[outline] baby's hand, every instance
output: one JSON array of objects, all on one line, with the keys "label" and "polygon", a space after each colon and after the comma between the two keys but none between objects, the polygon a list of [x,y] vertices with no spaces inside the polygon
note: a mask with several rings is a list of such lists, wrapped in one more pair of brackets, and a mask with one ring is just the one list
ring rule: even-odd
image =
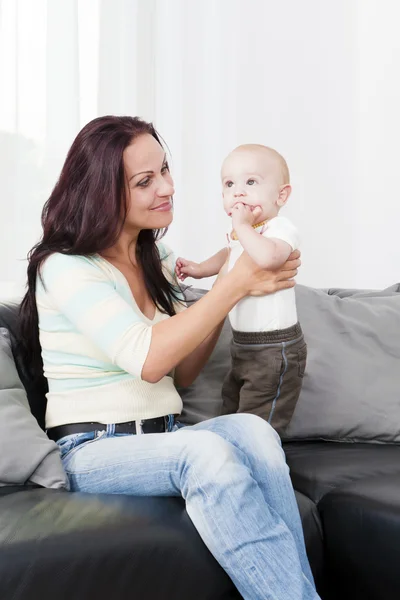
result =
[{"label": "baby's hand", "polygon": [[180,281],[184,281],[186,277],[191,277],[197,279],[199,279],[203,277],[201,265],[192,261],[179,257],[176,262],[175,270],[177,277]]},{"label": "baby's hand", "polygon": [[232,224],[234,229],[236,230],[242,225],[247,224],[252,225],[256,223],[258,219],[261,214],[261,207],[257,206],[253,208],[251,206],[238,202],[233,206],[232,211]]}]

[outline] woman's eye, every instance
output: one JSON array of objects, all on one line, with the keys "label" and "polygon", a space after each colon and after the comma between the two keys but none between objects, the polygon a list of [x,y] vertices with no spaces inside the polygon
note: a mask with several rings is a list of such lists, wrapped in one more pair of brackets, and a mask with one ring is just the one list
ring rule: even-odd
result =
[{"label": "woman's eye", "polygon": [[248,185],[253,185],[257,182],[253,179],[249,179],[247,182]]},{"label": "woman's eye", "polygon": [[163,175],[164,173],[169,171],[169,166],[170,165],[166,164],[162,167],[161,172]]},{"label": "woman's eye", "polygon": [[226,183],[226,187],[231,188],[233,186],[233,182],[231,181],[227,181]]},{"label": "woman's eye", "polygon": [[140,187],[147,187],[150,182],[150,178],[146,178],[140,181],[137,185]]}]

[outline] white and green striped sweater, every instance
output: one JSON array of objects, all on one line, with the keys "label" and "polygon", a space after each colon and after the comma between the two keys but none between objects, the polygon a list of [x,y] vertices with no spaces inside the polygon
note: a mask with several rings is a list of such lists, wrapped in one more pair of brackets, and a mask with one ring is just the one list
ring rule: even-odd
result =
[{"label": "white and green striped sweater", "polygon": [[[182,408],[181,398],[176,391],[172,377],[166,375],[156,385],[141,380],[141,373],[150,345],[153,324],[169,317],[157,310],[154,319],[150,320],[141,313],[133,297],[127,281],[121,272],[99,255],[90,257],[72,256],[55,253],[46,260],[41,269],[44,286],[38,276],[36,296],[39,319],[39,330],[45,376],[48,380],[46,423],[47,428],[75,422],[90,422],[115,423],[156,417],[172,413],[179,414]],[[173,255],[164,245],[158,243],[165,275],[172,281],[176,282],[174,274],[175,263]],[[177,302],[177,313],[185,307]]]}]

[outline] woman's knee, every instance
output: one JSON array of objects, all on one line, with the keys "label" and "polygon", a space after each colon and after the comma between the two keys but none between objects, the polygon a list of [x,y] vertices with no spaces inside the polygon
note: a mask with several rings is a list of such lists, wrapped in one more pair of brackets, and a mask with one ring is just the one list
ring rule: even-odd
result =
[{"label": "woman's knee", "polygon": [[181,465],[179,486],[183,497],[188,501],[201,497],[206,502],[212,501],[224,494],[229,496],[239,489],[243,495],[254,486],[254,479],[248,462],[240,451],[232,444],[214,432],[205,430],[194,430],[180,433],[176,435],[187,435],[187,441],[184,452],[185,455]]},{"label": "woman's knee", "polygon": [[226,438],[243,452],[251,463],[254,459],[259,460],[268,468],[282,468],[287,471],[286,460],[278,433],[265,421],[259,417],[252,414],[244,413],[238,413],[222,417],[220,422],[215,423],[215,429],[221,436]]},{"label": "woman's knee", "polygon": [[236,430],[237,434],[247,436],[251,439],[260,436],[263,441],[267,442],[269,441],[273,444],[281,445],[279,434],[275,430],[269,423],[260,417],[250,413],[235,413],[235,414],[224,416],[219,418],[226,420],[225,423],[228,428]]},{"label": "woman's knee", "polygon": [[217,479],[221,478],[223,473],[229,470],[240,462],[236,449],[231,444],[216,433],[211,431],[203,430],[196,431],[187,429],[186,431],[181,431],[176,435],[183,435],[187,436],[187,442],[182,456],[183,460],[182,466],[186,474],[194,474],[197,479]]},{"label": "woman's knee", "polygon": [[186,452],[185,450],[186,457],[193,462],[195,461],[206,462],[213,458],[217,458],[219,461],[228,459],[231,454],[233,449],[229,443],[219,435],[213,431],[203,430],[196,431],[188,429],[180,431],[178,435],[187,435]]}]

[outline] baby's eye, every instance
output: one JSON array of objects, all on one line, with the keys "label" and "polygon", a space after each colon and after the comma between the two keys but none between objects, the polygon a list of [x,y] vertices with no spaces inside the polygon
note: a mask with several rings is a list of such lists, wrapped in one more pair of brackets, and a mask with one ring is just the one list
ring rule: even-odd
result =
[{"label": "baby's eye", "polygon": [[253,179],[249,179],[247,182],[248,185],[253,185],[257,182]]},{"label": "baby's eye", "polygon": [[231,181],[227,181],[225,185],[227,186],[225,187],[231,188],[233,186],[233,182]]}]

